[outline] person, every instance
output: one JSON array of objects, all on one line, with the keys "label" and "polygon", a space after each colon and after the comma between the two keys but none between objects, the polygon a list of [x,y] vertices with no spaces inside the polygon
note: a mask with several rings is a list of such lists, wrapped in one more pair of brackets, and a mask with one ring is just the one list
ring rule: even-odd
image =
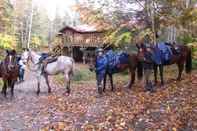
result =
[{"label": "person", "polygon": [[24,80],[25,69],[26,67],[25,63],[21,58],[20,56],[18,64],[19,66],[19,81],[21,82],[25,81]]},{"label": "person", "polygon": [[151,53],[153,53],[151,49],[151,45],[147,43],[145,44],[146,50],[144,54],[144,61],[143,65],[145,78],[145,83],[144,81],[145,85],[145,89],[148,91],[152,91],[151,92],[155,91],[153,89],[153,85],[151,80],[150,79],[150,75],[152,74],[153,66],[153,61],[154,63],[152,56],[153,58],[153,54]]}]

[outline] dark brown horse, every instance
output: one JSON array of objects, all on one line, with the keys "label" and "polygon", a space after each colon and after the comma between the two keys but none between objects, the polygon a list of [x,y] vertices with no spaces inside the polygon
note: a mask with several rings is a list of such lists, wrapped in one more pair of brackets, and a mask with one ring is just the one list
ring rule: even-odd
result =
[{"label": "dark brown horse", "polygon": [[[181,80],[181,76],[185,65],[185,69],[186,73],[190,73],[192,69],[192,57],[191,48],[190,48],[185,45],[178,44],[174,44],[166,43],[167,45],[171,47],[172,51],[172,55],[168,63],[157,64],[155,61],[153,64],[155,80],[155,83],[157,83],[157,71],[158,67],[159,67],[161,82],[162,85],[164,85],[163,72],[163,67],[169,65],[176,64],[178,68],[179,73],[178,74],[177,80],[179,81]],[[138,50],[138,57],[141,61],[142,60],[145,58],[144,55],[146,51],[146,47],[142,44],[137,44]],[[155,47],[152,47],[152,49],[153,51]]]},{"label": "dark brown horse", "polygon": [[137,69],[138,79],[141,79],[142,75],[142,65],[141,67],[137,57],[137,54],[128,54],[128,58],[127,62],[123,64],[117,65],[117,69],[116,72],[111,72],[109,68],[109,64],[107,63],[106,65],[108,66],[104,66],[105,70],[103,75],[100,77],[99,78],[100,72],[98,71],[95,70],[97,70],[96,63],[98,57],[103,55],[105,53],[103,52],[97,52],[96,55],[91,57],[89,68],[91,72],[92,71],[96,71],[96,73],[97,85],[98,91],[101,95],[105,90],[107,76],[109,76],[111,87],[112,92],[114,90],[113,81],[113,74],[115,73],[119,73],[124,71],[128,69],[129,69],[129,71],[130,79],[128,83],[125,87],[131,88],[134,83],[135,79],[135,73]]},{"label": "dark brown horse", "polygon": [[17,64],[16,53],[16,51],[14,50],[7,50],[6,53],[7,53],[5,58],[0,64],[0,77],[1,77],[3,81],[3,85],[2,92],[6,98],[7,93],[6,92],[8,87],[11,87],[11,95],[13,98],[14,92],[14,87],[15,83],[17,80],[19,72],[19,68]]}]

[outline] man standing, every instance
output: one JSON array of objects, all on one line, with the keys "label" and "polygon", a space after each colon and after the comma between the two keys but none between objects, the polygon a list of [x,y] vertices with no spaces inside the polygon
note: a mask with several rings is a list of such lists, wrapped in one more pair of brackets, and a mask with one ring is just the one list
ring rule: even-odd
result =
[{"label": "man standing", "polygon": [[18,62],[19,66],[19,81],[22,82],[24,81],[24,75],[26,66],[24,61],[20,58],[19,59],[19,64]]},{"label": "man standing", "polygon": [[150,79],[152,73],[153,67],[153,62],[154,64],[153,57],[153,53],[151,47],[152,46],[148,43],[144,43],[146,44],[144,45],[146,49],[146,51],[144,53],[144,61],[143,65],[145,78],[144,82],[145,84],[145,89],[148,91],[152,92],[154,91],[153,89],[153,85],[151,80]]}]

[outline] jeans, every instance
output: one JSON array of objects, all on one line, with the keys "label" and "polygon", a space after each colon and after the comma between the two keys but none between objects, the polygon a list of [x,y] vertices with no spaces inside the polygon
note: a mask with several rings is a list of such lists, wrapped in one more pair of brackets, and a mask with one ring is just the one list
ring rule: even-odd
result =
[{"label": "jeans", "polygon": [[150,69],[145,69],[144,71],[145,79],[144,84],[145,82],[145,89],[149,91],[153,91],[153,86],[152,82],[150,78],[152,73],[152,70]]},{"label": "jeans", "polygon": [[19,80],[22,81],[24,80],[24,76],[25,70],[21,68],[19,70]]}]

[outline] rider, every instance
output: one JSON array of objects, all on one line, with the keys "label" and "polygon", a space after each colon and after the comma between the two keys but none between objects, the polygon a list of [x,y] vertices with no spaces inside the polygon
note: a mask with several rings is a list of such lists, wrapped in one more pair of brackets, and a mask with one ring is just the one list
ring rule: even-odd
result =
[{"label": "rider", "polygon": [[24,76],[26,65],[25,66],[25,61],[22,60],[20,56],[19,58],[19,62],[18,60],[19,68],[19,78],[20,82],[24,81]]}]

